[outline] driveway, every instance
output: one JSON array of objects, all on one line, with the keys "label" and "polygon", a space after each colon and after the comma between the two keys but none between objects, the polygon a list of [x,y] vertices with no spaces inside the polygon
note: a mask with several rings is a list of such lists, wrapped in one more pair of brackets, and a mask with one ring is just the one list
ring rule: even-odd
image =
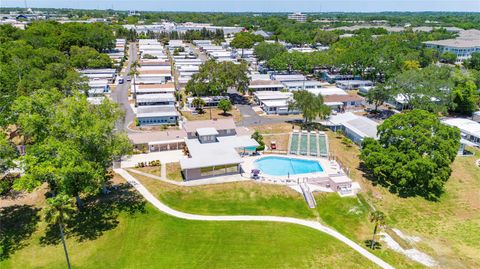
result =
[{"label": "driveway", "polygon": [[[297,119],[297,118],[287,117],[289,118],[282,118],[281,116],[273,118],[268,117],[264,117],[257,114],[253,109],[246,98],[241,95],[237,93],[229,93],[229,96],[232,102],[238,109],[242,116],[242,121],[238,122],[237,125],[246,127],[250,126],[281,123],[290,122],[293,120]],[[299,115],[298,119],[301,119]]]},{"label": "driveway", "polygon": [[127,66],[124,71],[124,75],[119,76],[124,79],[124,84],[117,84],[115,91],[112,92],[111,95],[113,101],[119,104],[119,105],[125,112],[125,117],[119,121],[116,125],[117,130],[124,130],[128,132],[132,132],[127,127],[135,118],[135,114],[132,109],[129,103],[128,98],[128,90],[132,82],[127,81],[128,73],[133,62],[137,61],[137,54],[136,43],[130,43],[129,50],[129,58]]}]

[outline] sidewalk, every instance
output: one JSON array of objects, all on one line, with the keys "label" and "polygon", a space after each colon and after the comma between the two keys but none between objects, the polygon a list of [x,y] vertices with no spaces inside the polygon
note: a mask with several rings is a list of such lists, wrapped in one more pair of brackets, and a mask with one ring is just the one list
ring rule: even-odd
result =
[{"label": "sidewalk", "polygon": [[325,233],[337,239],[346,244],[357,252],[382,268],[387,269],[393,269],[393,267],[378,257],[338,232],[315,221],[304,220],[290,217],[266,216],[251,216],[247,215],[241,216],[218,216],[198,215],[181,212],[173,209],[164,204],[151,193],[135,178],[123,169],[114,169],[115,172],[124,178],[149,202],[161,211],[169,215],[182,219],[204,221],[262,221],[287,223],[305,226]]}]

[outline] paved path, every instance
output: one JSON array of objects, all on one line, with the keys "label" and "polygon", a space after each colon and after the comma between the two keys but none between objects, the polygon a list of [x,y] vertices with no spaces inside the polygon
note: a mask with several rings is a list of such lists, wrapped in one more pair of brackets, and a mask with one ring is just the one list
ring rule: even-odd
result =
[{"label": "paved path", "polygon": [[115,169],[114,171],[126,179],[146,200],[154,205],[159,210],[167,214],[178,218],[190,220],[207,221],[262,221],[287,223],[300,225],[312,228],[325,233],[337,239],[346,244],[359,253],[374,263],[383,268],[388,269],[393,269],[393,267],[381,259],[351,240],[334,230],[321,224],[318,222],[287,217],[267,216],[216,216],[198,215],[181,212],[173,209],[162,203],[137,180],[125,170],[121,169]]}]

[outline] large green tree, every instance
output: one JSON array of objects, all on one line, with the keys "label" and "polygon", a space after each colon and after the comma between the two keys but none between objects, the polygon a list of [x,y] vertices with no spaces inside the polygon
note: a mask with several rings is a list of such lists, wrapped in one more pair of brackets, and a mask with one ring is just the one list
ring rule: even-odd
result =
[{"label": "large green tree", "polygon": [[472,52],[470,59],[466,60],[465,62],[465,66],[469,68],[479,70],[480,72],[480,52],[474,52],[473,54]]},{"label": "large green tree", "polygon": [[327,46],[330,45],[335,42],[339,39],[339,35],[336,33],[332,31],[330,31],[318,30],[314,38],[314,42],[317,42]]},{"label": "large green tree", "polygon": [[445,63],[454,64],[457,58],[456,54],[455,54],[451,52],[445,52],[440,55],[440,60]]},{"label": "large green tree", "polygon": [[456,128],[445,125],[433,114],[423,110],[413,110],[408,112],[392,116],[378,127],[378,141],[368,137],[364,141],[360,157],[369,173],[372,180],[388,187],[390,191],[397,193],[402,196],[410,196],[419,195],[431,200],[437,200],[443,192],[443,186],[450,176],[451,172],[450,165],[453,161],[460,146],[460,131]]},{"label": "large green tree", "polygon": [[232,105],[230,100],[228,99],[221,99],[218,104],[218,108],[222,110],[223,112],[223,114],[225,114],[232,109]]},{"label": "large green tree", "polygon": [[378,107],[382,105],[389,100],[394,97],[392,93],[392,88],[388,86],[385,86],[385,84],[377,84],[367,92],[366,98],[367,102],[374,105],[374,111],[376,112],[378,111]]},{"label": "large green tree", "polygon": [[320,95],[316,95],[306,90],[300,90],[293,93],[293,100],[289,101],[288,106],[289,110],[298,110],[302,113],[305,125],[309,123],[316,119],[317,117],[324,118],[330,114],[330,108],[324,104],[323,97]]},{"label": "large green tree", "polygon": [[17,153],[14,146],[8,139],[6,135],[0,130],[0,181],[2,177],[4,172],[5,172],[9,169],[15,166],[14,162],[13,162],[17,154]]},{"label": "large green tree", "polygon": [[460,71],[456,71],[453,78],[455,85],[452,91],[453,101],[454,105],[453,107],[453,111],[467,116],[471,116],[473,112],[477,111],[480,98],[477,86],[472,78],[470,74],[461,74]]},{"label": "large green tree", "polygon": [[110,68],[114,65],[111,59],[107,54],[100,53],[94,49],[86,46],[84,47],[72,46],[70,49],[70,60],[73,66],[74,67],[83,69],[86,68]]},{"label": "large green tree", "polygon": [[420,70],[411,69],[400,73],[388,81],[386,87],[390,87],[393,93],[402,97],[405,102],[404,106],[408,109],[421,109],[433,112],[439,112],[446,113],[452,105],[451,91],[454,85],[452,78],[452,69],[449,67],[440,67],[431,65]]},{"label": "large green tree", "polygon": [[231,42],[230,45],[234,48],[241,49],[242,51],[241,57],[243,58],[244,50],[244,49],[248,49],[252,48],[255,43],[263,41],[263,37],[254,34],[249,32],[241,32],[236,34],[234,38]]},{"label": "large green tree", "polygon": [[267,61],[273,58],[277,55],[288,50],[281,44],[277,42],[278,43],[272,43],[262,42],[255,46],[254,51],[255,54],[257,58],[261,61]]},{"label": "large green tree", "polygon": [[77,198],[77,205],[82,206],[80,195],[85,194],[94,194],[99,192],[109,178],[107,172],[115,159],[130,152],[131,145],[126,135],[114,131],[115,123],[121,116],[120,110],[116,104],[106,101],[99,105],[89,104],[84,95],[78,94],[64,98],[54,90],[40,90],[31,96],[18,98],[12,109],[18,118],[17,122],[21,133],[27,137],[26,155],[22,157],[21,162],[25,173],[15,184],[18,189],[32,190],[46,182],[54,193],[61,193]]},{"label": "large green tree", "polygon": [[225,94],[229,88],[234,88],[240,92],[245,92],[248,88],[249,80],[247,74],[248,67],[246,63],[236,64],[229,62],[215,62],[213,59],[204,63],[200,68],[199,73],[193,75],[186,85],[186,89],[187,93],[197,96],[216,96]]}]

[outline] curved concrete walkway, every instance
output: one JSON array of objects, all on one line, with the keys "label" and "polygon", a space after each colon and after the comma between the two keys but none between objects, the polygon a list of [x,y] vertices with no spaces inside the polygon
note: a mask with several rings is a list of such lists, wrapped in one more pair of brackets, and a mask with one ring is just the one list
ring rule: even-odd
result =
[{"label": "curved concrete walkway", "polygon": [[393,267],[381,259],[351,240],[336,231],[317,222],[288,217],[266,216],[250,216],[246,215],[232,216],[212,216],[191,214],[178,211],[171,208],[161,202],[151,193],[135,178],[126,171],[122,169],[114,169],[115,172],[124,178],[148,201],[161,211],[167,214],[175,217],[189,220],[210,221],[262,221],[287,223],[301,225],[312,228],[325,233],[337,239],[346,244],[359,253],[374,263],[383,268],[388,269],[393,269]]}]

